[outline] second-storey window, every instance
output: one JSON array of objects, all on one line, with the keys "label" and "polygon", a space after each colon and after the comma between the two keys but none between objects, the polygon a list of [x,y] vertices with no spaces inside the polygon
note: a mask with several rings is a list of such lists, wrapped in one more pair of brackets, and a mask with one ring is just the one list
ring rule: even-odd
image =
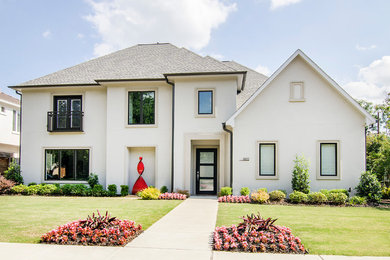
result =
[{"label": "second-storey window", "polygon": [[63,131],[74,130],[82,130],[82,96],[54,96],[54,100],[53,123],[52,121],[53,126],[53,130]]},{"label": "second-storey window", "polygon": [[132,91],[128,93],[128,125],[149,124],[155,124],[155,91]]},{"label": "second-storey window", "polygon": [[12,131],[15,132],[20,132],[20,112],[15,110],[13,110],[13,124]]},{"label": "second-storey window", "polygon": [[199,90],[198,93],[198,114],[201,115],[209,115],[213,114],[213,91],[211,90]]}]

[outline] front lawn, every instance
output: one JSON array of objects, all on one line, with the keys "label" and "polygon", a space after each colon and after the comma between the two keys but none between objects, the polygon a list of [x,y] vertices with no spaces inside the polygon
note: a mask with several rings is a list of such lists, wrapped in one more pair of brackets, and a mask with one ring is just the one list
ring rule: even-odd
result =
[{"label": "front lawn", "polygon": [[153,200],[149,201],[134,199],[127,197],[108,198],[96,197],[53,197],[31,196],[0,196],[0,242],[38,243],[41,235],[63,224],[80,219],[85,219],[88,215],[98,210],[103,214],[107,209],[111,216],[135,221],[137,224],[141,224],[144,230],[151,226],[155,222],[183,201],[171,200],[167,201],[163,200]]},{"label": "front lawn", "polygon": [[390,208],[337,207],[293,206],[269,205],[219,203],[217,226],[227,226],[241,222],[239,218],[244,215],[259,212],[265,218],[270,217],[278,219],[275,224],[290,227],[293,234],[301,238],[302,242],[311,254],[351,255],[362,256],[372,255],[375,256],[390,256]]}]

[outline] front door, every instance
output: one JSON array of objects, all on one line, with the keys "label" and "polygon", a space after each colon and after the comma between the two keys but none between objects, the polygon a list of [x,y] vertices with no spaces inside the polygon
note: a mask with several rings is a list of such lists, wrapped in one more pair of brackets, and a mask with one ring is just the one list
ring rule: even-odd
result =
[{"label": "front door", "polygon": [[198,148],[200,149],[196,149],[196,194],[210,194],[214,195],[217,191],[217,149],[213,149],[209,148],[208,149],[202,148],[203,149]]}]

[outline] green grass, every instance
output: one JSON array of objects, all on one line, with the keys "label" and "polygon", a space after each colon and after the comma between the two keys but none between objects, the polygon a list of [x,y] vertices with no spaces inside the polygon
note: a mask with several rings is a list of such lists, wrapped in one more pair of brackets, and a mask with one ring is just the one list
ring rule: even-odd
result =
[{"label": "green grass", "polygon": [[134,220],[137,224],[141,224],[145,230],[175,207],[181,203],[181,201],[170,201],[160,200],[148,201],[126,198],[127,197],[109,198],[83,197],[52,197],[30,196],[0,196],[0,242],[38,243],[41,235],[63,224],[80,219],[84,219],[98,209],[103,214],[107,209],[111,215],[123,219]]},{"label": "green grass", "polygon": [[336,207],[294,206],[270,205],[238,204],[219,203],[217,226],[227,226],[241,222],[240,217],[247,214],[260,212],[263,217],[270,217],[278,219],[275,224],[290,227],[294,235],[300,237],[303,243],[308,250],[310,254],[352,255],[357,256],[365,256],[369,255],[380,256],[390,256],[390,208]]}]

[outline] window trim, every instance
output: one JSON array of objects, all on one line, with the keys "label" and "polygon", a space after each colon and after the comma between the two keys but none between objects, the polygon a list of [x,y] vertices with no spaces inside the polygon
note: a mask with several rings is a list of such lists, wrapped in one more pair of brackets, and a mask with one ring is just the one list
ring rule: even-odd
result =
[{"label": "window trim", "polygon": [[13,109],[12,116],[12,133],[17,134],[21,133],[20,132],[20,111]]},{"label": "window trim", "polygon": [[[289,102],[304,102],[305,100],[305,93],[304,82],[302,81],[298,81],[300,82],[290,82],[290,93]],[[297,86],[297,85],[301,87],[301,97],[297,98],[294,97],[294,87]]]},{"label": "window trim", "polygon": [[88,174],[95,172],[93,168],[92,170],[92,165],[93,151],[92,147],[48,147],[44,146],[46,147],[42,147],[42,166],[41,173],[42,171],[41,179],[41,183],[54,184],[88,184],[88,180],[46,180],[46,150],[89,150],[89,172]]},{"label": "window trim", "polygon": [[[216,94],[215,88],[197,88],[195,92],[195,117],[200,118],[206,118],[215,117],[215,92]],[[212,113],[199,113],[199,92],[211,92],[212,94],[211,105]]]},{"label": "window trim", "polygon": [[[141,88],[127,88],[125,91],[125,111],[125,128],[144,128],[157,127],[158,125],[158,88],[145,88],[139,87]],[[129,92],[154,92],[154,124],[130,124],[128,123],[129,119]]]},{"label": "window trim", "polygon": [[[0,106],[0,114],[2,115],[6,115],[6,110],[7,110],[5,106]],[[4,111],[1,110],[5,109],[4,110]]]},{"label": "window trim", "polygon": [[[277,180],[279,179],[278,162],[279,152],[278,141],[257,141],[256,144],[256,168],[257,168],[255,173],[256,177],[256,179],[261,180]],[[274,166],[275,174],[273,175],[260,175],[260,171],[261,167],[260,162],[260,154],[261,156],[260,148],[262,144],[273,144],[274,146]]]},{"label": "window trim", "polygon": [[[317,141],[317,172],[316,176],[318,180],[341,180],[341,173],[340,168],[341,170],[340,153],[340,141],[338,140],[321,140]],[[336,175],[322,175],[322,168],[321,170],[322,162],[321,157],[322,153],[321,148],[322,144],[335,144],[336,146]]]}]

